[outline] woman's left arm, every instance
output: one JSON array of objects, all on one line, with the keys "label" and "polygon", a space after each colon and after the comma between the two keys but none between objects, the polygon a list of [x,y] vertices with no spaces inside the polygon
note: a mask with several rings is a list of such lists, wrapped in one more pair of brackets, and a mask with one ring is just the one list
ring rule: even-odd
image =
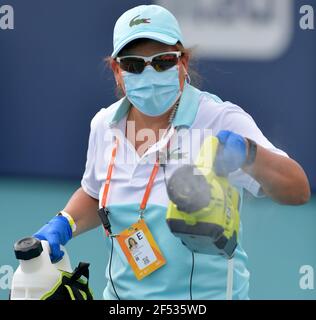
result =
[{"label": "woman's left arm", "polygon": [[[299,205],[308,202],[310,195],[310,186],[306,175],[303,169],[295,160],[272,152],[257,144],[257,150],[254,162],[250,165],[245,165],[241,168],[259,182],[264,193],[279,203],[291,205]],[[248,154],[249,147],[249,143],[247,139],[245,139],[247,152]]]},{"label": "woman's left arm", "polygon": [[310,197],[310,188],[308,180],[304,171],[298,163],[292,159],[270,151],[258,144],[256,153],[248,165],[249,153],[249,140],[242,136],[231,131],[221,130],[217,136],[222,146],[218,152],[215,166],[217,173],[224,176],[240,168],[254,178],[261,186],[264,193],[279,203],[291,205],[298,205],[306,203]]}]

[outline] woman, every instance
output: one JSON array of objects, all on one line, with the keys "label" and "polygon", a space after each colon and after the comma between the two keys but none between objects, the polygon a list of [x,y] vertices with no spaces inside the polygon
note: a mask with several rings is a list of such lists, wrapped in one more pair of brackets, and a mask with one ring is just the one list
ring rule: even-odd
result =
[{"label": "woman", "polygon": [[137,248],[138,244],[134,238],[130,237],[128,240],[128,246],[130,250],[135,250]]},{"label": "woman", "polygon": [[[104,299],[225,299],[227,262],[222,256],[194,253],[194,272],[191,252],[169,231],[165,218],[169,200],[166,191],[165,178],[170,177],[179,160],[194,161],[203,141],[202,134],[196,135],[196,131],[212,130],[212,135],[217,136],[222,146],[217,167],[228,176],[230,183],[240,190],[246,189],[256,196],[265,194],[280,203],[295,205],[306,203],[310,196],[309,185],[305,174],[299,164],[271,144],[257,127],[253,119],[239,107],[229,102],[223,102],[217,97],[206,92],[202,92],[190,85],[188,71],[190,54],[183,46],[183,38],[176,19],[168,10],[156,5],[143,5],[127,11],[117,21],[114,30],[114,50],[109,61],[117,84],[124,97],[107,108],[102,108],[92,120],[86,167],[81,186],[73,195],[62,212],[34,235],[40,239],[46,239],[51,244],[51,261],[58,261],[63,255],[59,248],[71,238],[100,225],[99,215],[108,235],[105,244],[112,255],[106,273],[108,281],[104,293]],[[233,277],[233,299],[248,299],[249,275],[246,265],[247,257],[240,243],[235,250]],[[125,257],[121,237],[131,235],[131,230],[145,241],[148,252],[141,252],[142,268],[136,266]],[[165,170],[160,170],[158,152],[163,153],[167,150],[178,159],[167,158]],[[156,262],[155,269],[145,276],[141,269]],[[176,138],[182,130],[186,131],[178,145]],[[138,220],[144,224],[135,226]]]}]

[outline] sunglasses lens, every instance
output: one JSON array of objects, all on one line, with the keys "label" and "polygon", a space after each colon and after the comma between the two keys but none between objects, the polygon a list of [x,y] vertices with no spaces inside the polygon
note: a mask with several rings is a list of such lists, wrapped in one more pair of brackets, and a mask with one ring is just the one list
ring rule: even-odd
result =
[{"label": "sunglasses lens", "polygon": [[176,65],[178,61],[178,58],[176,54],[164,54],[154,58],[152,62],[152,65],[157,72],[161,72],[169,69]]},{"label": "sunglasses lens", "polygon": [[144,60],[140,58],[130,58],[126,57],[126,58],[121,59],[120,63],[120,67],[125,71],[138,74],[142,72],[144,70],[145,64]]},{"label": "sunglasses lens", "polygon": [[[153,58],[151,64],[154,69],[158,72],[161,72],[169,69],[176,65],[178,62],[178,58],[177,54],[171,53],[166,53],[157,56]],[[144,59],[136,57],[125,57],[120,59],[120,67],[125,71],[132,73],[138,74],[142,73],[146,65],[146,63]]]}]

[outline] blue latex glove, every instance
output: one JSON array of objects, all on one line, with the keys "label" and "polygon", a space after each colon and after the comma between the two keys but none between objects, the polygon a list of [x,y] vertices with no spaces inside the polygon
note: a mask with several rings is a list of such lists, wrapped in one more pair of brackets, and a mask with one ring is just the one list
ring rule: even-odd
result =
[{"label": "blue latex glove", "polygon": [[226,176],[230,173],[242,167],[246,161],[247,149],[246,142],[244,138],[238,134],[231,131],[223,130],[218,133],[217,137],[220,143],[216,158],[215,165],[215,170],[217,174],[222,176]]},{"label": "blue latex glove", "polygon": [[52,262],[55,263],[62,259],[64,252],[60,250],[60,245],[65,245],[72,237],[72,230],[68,220],[62,216],[56,216],[46,224],[37,232],[33,236],[40,240],[45,240],[49,243],[51,251],[50,257]]}]

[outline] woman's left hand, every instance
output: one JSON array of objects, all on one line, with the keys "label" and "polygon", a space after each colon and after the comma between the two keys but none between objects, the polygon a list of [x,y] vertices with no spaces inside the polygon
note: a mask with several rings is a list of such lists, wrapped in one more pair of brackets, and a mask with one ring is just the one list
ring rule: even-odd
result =
[{"label": "woman's left hand", "polygon": [[222,176],[226,176],[230,173],[242,167],[246,161],[247,151],[247,143],[245,139],[241,136],[231,131],[223,130],[218,133],[217,137],[219,141],[219,147],[216,158],[215,165],[215,170],[217,174]]}]

